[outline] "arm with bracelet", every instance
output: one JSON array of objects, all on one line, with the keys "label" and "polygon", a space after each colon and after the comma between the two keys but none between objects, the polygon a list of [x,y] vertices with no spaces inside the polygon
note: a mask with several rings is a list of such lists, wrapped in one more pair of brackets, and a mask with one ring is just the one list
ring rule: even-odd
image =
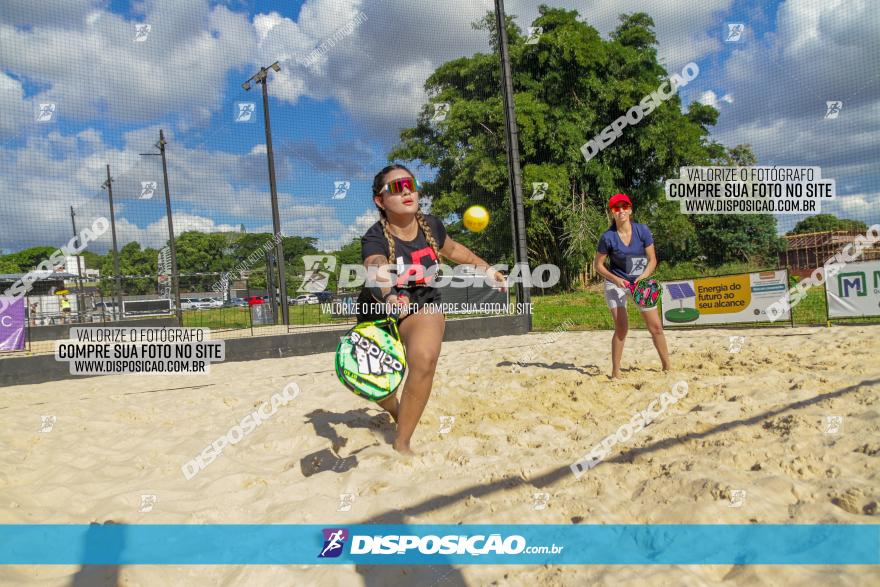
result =
[{"label": "arm with bracelet", "polygon": [[[368,272],[368,290],[376,303],[384,303],[388,306],[387,313],[396,315],[401,318],[409,313],[409,298],[407,293],[394,286],[394,275],[391,271],[387,257],[378,254],[367,257],[364,262]],[[369,283],[370,279],[374,283]]]},{"label": "arm with bracelet", "polygon": [[457,263],[461,264],[470,265],[485,272],[487,284],[504,292],[508,289],[506,277],[500,272],[493,269],[489,263],[477,255],[467,247],[460,243],[454,241],[451,237],[447,237],[444,245],[441,250],[443,256]]}]

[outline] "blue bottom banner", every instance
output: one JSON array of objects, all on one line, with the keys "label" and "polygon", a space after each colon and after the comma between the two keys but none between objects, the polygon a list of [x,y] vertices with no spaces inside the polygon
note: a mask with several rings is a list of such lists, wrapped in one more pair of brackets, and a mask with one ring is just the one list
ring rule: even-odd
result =
[{"label": "blue bottom banner", "polygon": [[801,565],[880,564],[880,525],[408,525],[155,525],[93,524],[89,525],[0,525],[0,564],[77,564],[112,565],[163,564],[231,565],[248,564],[577,564],[764,564]]}]

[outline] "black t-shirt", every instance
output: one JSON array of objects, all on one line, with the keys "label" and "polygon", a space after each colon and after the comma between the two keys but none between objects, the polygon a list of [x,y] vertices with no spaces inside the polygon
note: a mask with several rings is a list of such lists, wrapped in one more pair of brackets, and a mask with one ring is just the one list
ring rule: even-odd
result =
[{"label": "black t-shirt", "polygon": [[[390,260],[391,264],[397,266],[396,275],[396,284],[399,289],[405,289],[410,295],[409,302],[418,305],[440,302],[440,291],[426,283],[424,278],[419,278],[414,268],[404,272],[404,265],[421,265],[429,278],[433,271],[429,272],[429,268],[439,269],[439,261],[420,226],[416,238],[411,241],[404,241],[392,235],[395,242],[395,259]],[[389,257],[388,243],[380,222],[376,222],[361,239],[362,259],[378,254]],[[426,214],[425,218],[439,249],[445,244],[447,234],[444,226],[438,218]],[[376,303],[366,286],[361,292],[358,301],[363,309]],[[358,315],[358,321],[372,320],[385,316],[381,314],[368,314],[363,311]]]},{"label": "black t-shirt", "polygon": [[[404,241],[392,235],[395,243],[395,259],[389,259],[390,264],[397,266],[397,279],[396,286],[407,289],[418,287],[426,287],[424,275],[419,276],[415,267],[404,272],[404,267],[421,265],[426,273],[432,267],[437,266],[429,275],[439,268],[439,260],[430,245],[420,225],[416,237],[413,241]],[[387,240],[380,222],[376,222],[365,234],[361,239],[362,255],[363,261],[370,256],[378,254],[388,257],[390,253]],[[434,216],[425,214],[425,218],[439,249],[444,246],[447,236],[447,232],[441,221]]]}]

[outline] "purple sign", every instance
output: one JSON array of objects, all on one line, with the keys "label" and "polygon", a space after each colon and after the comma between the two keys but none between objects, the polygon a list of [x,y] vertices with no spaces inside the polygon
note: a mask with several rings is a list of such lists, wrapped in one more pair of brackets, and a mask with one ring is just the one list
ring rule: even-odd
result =
[{"label": "purple sign", "polygon": [[8,351],[23,350],[25,347],[25,304],[23,298],[17,298],[5,297],[0,299],[0,351]]}]

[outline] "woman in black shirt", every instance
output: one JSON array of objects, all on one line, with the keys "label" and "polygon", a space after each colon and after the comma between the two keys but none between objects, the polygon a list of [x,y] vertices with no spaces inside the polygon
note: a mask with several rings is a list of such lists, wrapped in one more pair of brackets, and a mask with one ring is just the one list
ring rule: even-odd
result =
[{"label": "woman in black shirt", "polygon": [[384,316],[393,309],[400,315],[399,331],[406,350],[408,373],[399,402],[395,394],[378,403],[397,421],[397,434],[393,445],[396,451],[411,455],[410,440],[429,398],[445,328],[445,318],[439,307],[440,291],[431,286],[431,277],[439,266],[441,255],[457,263],[468,264],[486,270],[487,283],[506,290],[506,278],[466,247],[450,239],[439,218],[421,213],[418,200],[420,184],[405,166],[394,164],[384,168],[375,176],[372,188],[373,200],[380,213],[380,220],[369,229],[362,239],[362,257],[369,272],[375,270],[377,286],[365,288],[358,299],[358,321],[373,320]]}]

